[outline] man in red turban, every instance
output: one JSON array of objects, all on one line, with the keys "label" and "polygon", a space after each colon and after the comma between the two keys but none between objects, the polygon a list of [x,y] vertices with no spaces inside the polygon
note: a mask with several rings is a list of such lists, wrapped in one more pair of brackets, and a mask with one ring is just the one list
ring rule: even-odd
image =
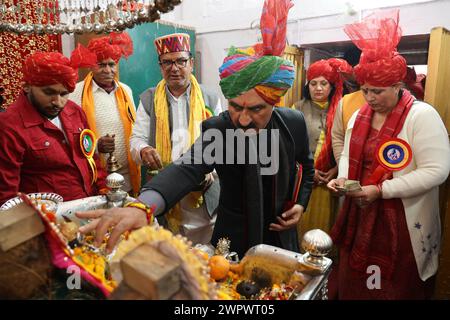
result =
[{"label": "man in red turban", "polygon": [[22,93],[6,112],[0,114],[0,120],[2,124],[0,131],[0,142],[2,146],[0,153],[0,204],[11,198],[16,196],[18,192],[28,193],[37,192],[53,192],[62,196],[65,201],[90,196],[97,193],[99,184],[103,176],[100,171],[99,179],[95,180],[97,173],[92,159],[87,159],[80,144],[81,134],[87,126],[86,117],[80,108],[68,99],[69,93],[74,90],[78,75],[77,68],[82,65],[87,66],[95,63],[95,58],[83,47],[79,46],[73,53],[70,59],[57,52],[38,52],[28,57],[24,63],[23,74],[24,87]]},{"label": "man in red turban", "polygon": [[131,88],[118,80],[119,60],[123,57],[128,58],[133,52],[133,42],[129,35],[125,33],[111,33],[110,35],[92,39],[88,45],[88,50],[96,56],[96,64],[90,71],[83,81],[79,82],[69,98],[80,105],[86,114],[89,126],[98,138],[98,150],[101,154],[102,164],[106,163],[105,155],[114,151],[120,166],[118,171],[125,179],[124,190],[131,194],[139,192],[140,184],[140,167],[131,159],[129,141],[136,117],[136,111]]}]

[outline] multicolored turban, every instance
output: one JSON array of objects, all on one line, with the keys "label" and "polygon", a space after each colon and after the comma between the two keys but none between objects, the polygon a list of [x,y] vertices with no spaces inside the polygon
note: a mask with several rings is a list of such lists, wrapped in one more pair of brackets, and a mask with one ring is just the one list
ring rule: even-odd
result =
[{"label": "multicolored turban", "polygon": [[361,84],[367,83],[373,86],[386,87],[401,81],[405,78],[407,65],[405,60],[397,51],[397,46],[401,38],[402,32],[399,23],[399,9],[373,14],[365,18],[362,22],[352,24],[345,26],[344,30],[356,46],[362,50],[359,64],[354,69],[355,74],[357,81]]},{"label": "multicolored turban", "polygon": [[279,102],[281,98],[293,84],[295,77],[295,69],[291,62],[280,57],[284,52],[286,41],[286,30],[288,11],[294,5],[290,0],[265,0],[260,22],[263,43],[256,44],[252,47],[243,50],[231,47],[228,54],[219,70],[221,79],[220,84],[224,96],[228,99],[234,98],[251,89],[253,89],[268,103],[273,105]]},{"label": "multicolored turban", "polygon": [[176,33],[164,36],[155,39],[154,44],[157,52],[159,56],[163,54],[174,52],[190,52],[190,38],[189,34],[183,33]]},{"label": "multicolored turban", "polygon": [[28,84],[35,86],[42,86],[51,85],[59,83],[63,85],[69,92],[73,92],[77,83],[78,75],[78,68],[83,67],[91,67],[96,65],[97,61],[96,56],[87,49],[79,44],[77,48],[73,51],[70,59],[58,52],[37,52],[31,55],[25,60],[23,68],[23,81]]},{"label": "multicolored turban", "polygon": [[132,40],[129,35],[125,32],[121,33],[112,33],[107,36],[91,39],[88,45],[89,50],[96,54],[98,62],[111,58],[117,63],[122,57],[128,58],[133,52],[133,44]]},{"label": "multicolored turban", "polygon": [[342,98],[343,92],[344,74],[352,74],[353,70],[351,66],[345,60],[337,58],[332,58],[330,59],[317,61],[310,65],[307,72],[307,80],[308,82],[318,77],[322,76],[335,86],[335,93],[331,99],[327,114],[326,127],[327,128],[325,142],[322,147],[321,151],[315,162],[316,169],[327,172],[331,168],[332,162],[331,131],[334,119],[334,115],[340,99]]}]

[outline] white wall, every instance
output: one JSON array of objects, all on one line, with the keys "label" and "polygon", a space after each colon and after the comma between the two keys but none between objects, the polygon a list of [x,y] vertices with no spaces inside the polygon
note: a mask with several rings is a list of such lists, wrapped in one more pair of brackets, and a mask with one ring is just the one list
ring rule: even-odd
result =
[{"label": "white wall", "polygon": [[[310,45],[331,42],[348,41],[347,37],[342,30],[344,25],[358,20],[370,13],[372,9],[391,7],[395,6],[400,8],[400,23],[403,29],[404,35],[428,34],[433,27],[440,26],[450,29],[450,0],[310,0],[293,0],[294,6],[290,11],[289,15],[287,35],[289,44],[296,45],[306,48]],[[197,35],[196,50],[201,52],[201,83],[219,89],[218,85],[219,81],[218,70],[226,54],[226,50],[232,45],[239,47],[251,46],[259,40],[259,29],[258,24],[264,0],[183,0],[183,2],[172,11],[161,16],[162,20],[188,26],[194,27]],[[73,48],[73,36],[63,36],[63,53],[69,56]],[[320,53],[305,51],[305,61],[308,66],[310,55],[312,60],[316,60]]]},{"label": "white wall", "polygon": [[[349,41],[342,29],[344,25],[358,20],[367,15],[374,9],[389,7],[400,7],[400,23],[403,29],[404,35],[428,34],[433,27],[440,26],[450,29],[450,0],[431,1],[423,0],[322,0],[293,0],[294,7],[290,10],[288,28],[288,43],[306,47],[311,44],[344,41]],[[217,87],[219,82],[218,69],[221,64],[230,45],[241,47],[253,45],[258,40],[259,30],[257,26],[264,0],[184,0],[182,4],[176,7],[174,11],[161,17],[166,20],[194,27],[197,33],[196,50],[201,52],[202,60],[201,82],[210,86]],[[254,29],[250,29],[251,23]]]}]

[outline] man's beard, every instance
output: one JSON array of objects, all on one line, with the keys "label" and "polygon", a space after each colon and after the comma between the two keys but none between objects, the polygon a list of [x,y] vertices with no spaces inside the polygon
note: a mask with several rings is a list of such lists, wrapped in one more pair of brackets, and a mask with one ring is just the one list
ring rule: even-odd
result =
[{"label": "man's beard", "polygon": [[28,97],[30,101],[37,111],[43,116],[51,120],[59,116],[60,112],[64,109],[62,109],[55,115],[49,114],[45,112],[45,108],[40,104],[38,102],[34,96],[32,92],[31,91],[28,95]]}]

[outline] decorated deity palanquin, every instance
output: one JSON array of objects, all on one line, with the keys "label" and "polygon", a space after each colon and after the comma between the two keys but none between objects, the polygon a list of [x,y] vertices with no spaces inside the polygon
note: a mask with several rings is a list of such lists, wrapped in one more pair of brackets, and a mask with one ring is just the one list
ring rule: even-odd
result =
[{"label": "decorated deity palanquin", "polygon": [[[147,299],[242,300],[247,299],[268,300],[311,299],[326,296],[326,283],[331,260],[316,256],[312,261],[323,259],[321,264],[309,264],[307,253],[303,255],[272,246],[260,245],[251,248],[240,261],[235,252],[229,252],[230,242],[223,237],[215,248],[210,245],[193,246],[188,240],[157,225],[150,225],[124,235],[112,253],[106,254],[105,248],[108,234],[100,246],[94,247],[94,234],[81,236],[77,229],[85,222],[76,219],[75,212],[102,207],[108,203],[104,195],[60,203],[56,194],[31,194],[33,198],[23,195],[6,203],[6,210],[0,211],[0,297],[22,299]],[[73,290],[77,285],[77,275],[80,290]]]}]

